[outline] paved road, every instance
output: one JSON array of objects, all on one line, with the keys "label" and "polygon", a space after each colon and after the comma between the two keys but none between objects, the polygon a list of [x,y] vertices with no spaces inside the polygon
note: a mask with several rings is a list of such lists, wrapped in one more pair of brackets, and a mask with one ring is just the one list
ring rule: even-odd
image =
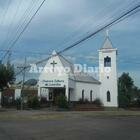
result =
[{"label": "paved road", "polygon": [[67,118],[51,120],[29,120],[22,120],[14,121],[16,120],[6,121],[7,120],[0,121],[0,140],[139,140],[140,138],[140,117],[97,117],[81,116],[83,117],[73,118]]}]

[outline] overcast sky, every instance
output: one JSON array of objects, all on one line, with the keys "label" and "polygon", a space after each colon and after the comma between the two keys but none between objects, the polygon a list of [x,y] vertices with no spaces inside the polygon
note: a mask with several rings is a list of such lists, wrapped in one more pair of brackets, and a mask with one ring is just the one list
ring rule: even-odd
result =
[{"label": "overcast sky", "polygon": [[[23,62],[25,56],[27,56],[28,63],[36,62],[37,61],[48,56],[54,50],[59,51],[85,36],[95,31],[102,26],[109,22],[113,19],[121,14],[125,11],[140,3],[140,0],[74,0],[46,0],[43,6],[23,35],[13,48],[12,58],[12,62],[18,64]],[[138,87],[140,83],[140,77],[139,73],[140,65],[140,27],[140,12],[109,28],[109,35],[112,42],[114,48],[118,48],[118,65],[119,73],[123,72],[128,72],[132,75],[135,80]],[[35,11],[42,0],[0,0],[0,53],[2,58],[4,51],[2,50],[8,49],[11,43],[18,34],[29,20],[31,16]],[[76,63],[86,63],[91,66],[98,66],[97,62],[98,54],[97,50],[101,47],[104,41],[106,36],[104,30],[94,37],[72,49],[64,53],[67,58]]]}]

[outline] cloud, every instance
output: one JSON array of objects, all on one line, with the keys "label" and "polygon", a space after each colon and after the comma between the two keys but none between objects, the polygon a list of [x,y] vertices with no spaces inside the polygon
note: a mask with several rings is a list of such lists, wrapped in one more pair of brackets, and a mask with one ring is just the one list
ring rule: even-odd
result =
[{"label": "cloud", "polygon": [[[45,3],[22,36],[13,49],[23,51],[43,52],[47,53],[41,57],[29,54],[23,54],[18,55],[13,54],[14,63],[23,62],[25,55],[29,57],[29,61],[34,61],[42,58],[43,57],[47,57],[47,54],[52,52],[52,50],[61,50],[65,47],[70,45],[76,41],[97,30],[97,29],[113,19],[125,10],[130,8],[140,1],[138,0],[116,0],[118,1],[110,0],[61,0],[49,0],[45,2]],[[111,27],[110,32],[110,37],[115,47],[117,47],[119,51],[119,55],[124,61],[128,61],[132,60],[132,56],[137,56],[138,60],[140,51],[139,46],[139,28],[140,24],[139,13]],[[22,18],[27,8],[29,7],[29,10],[33,5],[33,9],[26,15],[30,17],[34,12],[39,4],[43,0],[27,0],[29,1],[21,0],[12,0],[4,20],[2,17],[3,23],[0,22],[0,47],[5,49],[9,47],[7,44],[9,40],[16,35],[18,25],[24,21],[24,18]],[[101,46],[103,42],[105,37],[104,32],[101,33],[87,41],[68,51],[63,55],[68,55],[71,60],[75,62],[87,63],[94,64],[94,56],[98,55],[97,51]],[[0,10],[3,14],[7,7],[6,5],[6,1],[0,0]],[[5,45],[1,45],[5,39],[6,41]],[[127,67],[130,71],[132,64]],[[8,38],[7,37],[8,31],[10,34]],[[121,68],[125,68],[121,64]],[[12,21],[12,26],[9,27]],[[19,9],[17,8],[19,4]],[[123,64],[123,62],[120,63]]]}]

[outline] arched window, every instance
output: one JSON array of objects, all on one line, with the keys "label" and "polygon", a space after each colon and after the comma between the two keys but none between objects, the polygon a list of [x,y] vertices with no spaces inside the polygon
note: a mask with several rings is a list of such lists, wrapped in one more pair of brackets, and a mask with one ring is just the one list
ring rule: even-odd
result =
[{"label": "arched window", "polygon": [[104,67],[111,67],[111,58],[107,56],[107,57],[104,58]]},{"label": "arched window", "polygon": [[84,102],[84,92],[86,91],[82,90],[82,99]]},{"label": "arched window", "polygon": [[93,91],[91,89],[90,94],[90,100],[92,103],[93,99]]},{"label": "arched window", "polygon": [[107,91],[107,102],[111,102],[111,96],[110,91]]}]

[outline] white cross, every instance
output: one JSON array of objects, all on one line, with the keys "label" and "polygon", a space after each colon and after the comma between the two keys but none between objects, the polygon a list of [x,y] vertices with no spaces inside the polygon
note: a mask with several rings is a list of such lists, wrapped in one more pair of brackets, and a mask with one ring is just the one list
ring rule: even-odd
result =
[{"label": "white cross", "polygon": [[109,29],[106,29],[106,36],[109,37]]}]

